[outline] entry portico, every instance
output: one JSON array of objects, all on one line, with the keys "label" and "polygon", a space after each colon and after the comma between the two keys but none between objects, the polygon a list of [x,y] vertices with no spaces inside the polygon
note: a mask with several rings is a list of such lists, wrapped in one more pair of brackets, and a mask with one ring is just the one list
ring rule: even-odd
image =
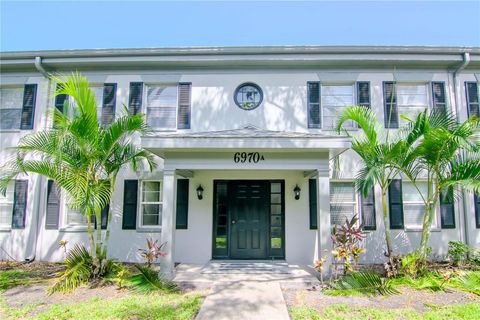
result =
[{"label": "entry portico", "polygon": [[[251,126],[246,126],[240,129],[200,133],[170,134],[142,137],[142,145],[164,159],[162,227],[161,238],[166,244],[167,256],[163,261],[163,270],[168,276],[173,277],[174,261],[204,263],[211,259],[284,259],[291,263],[310,264],[326,250],[330,249],[329,160],[335,155],[350,147],[350,137],[312,133],[267,131]],[[176,189],[177,178],[190,178],[194,189],[201,185],[204,190],[204,199],[199,200],[192,194],[189,206],[189,230],[175,230],[176,208]],[[308,181],[311,177],[317,180],[317,213],[318,229],[309,231]],[[296,185],[302,190],[299,201],[295,200],[293,190]],[[307,243],[312,250],[304,250]]]}]

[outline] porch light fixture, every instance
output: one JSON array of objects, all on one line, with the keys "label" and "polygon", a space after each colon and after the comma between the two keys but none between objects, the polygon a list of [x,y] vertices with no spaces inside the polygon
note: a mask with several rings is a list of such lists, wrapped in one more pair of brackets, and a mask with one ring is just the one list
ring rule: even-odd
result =
[{"label": "porch light fixture", "polygon": [[203,199],[203,193],[204,189],[203,188],[201,185],[199,185],[196,190],[198,199],[201,200]]},{"label": "porch light fixture", "polygon": [[293,190],[295,198],[295,200],[299,200],[300,198],[300,194],[301,190],[299,186],[298,187],[298,183]]}]

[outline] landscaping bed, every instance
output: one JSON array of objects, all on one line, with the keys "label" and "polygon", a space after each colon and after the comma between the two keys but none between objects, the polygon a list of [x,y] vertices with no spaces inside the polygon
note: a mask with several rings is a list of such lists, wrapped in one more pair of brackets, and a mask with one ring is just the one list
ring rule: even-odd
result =
[{"label": "landscaping bed", "polygon": [[69,293],[55,293],[48,296],[47,291],[54,281],[56,273],[64,269],[61,264],[39,263],[25,264],[0,263],[0,272],[1,286],[5,287],[0,294],[0,319],[7,319],[193,319],[200,308],[205,292],[196,291],[164,292],[140,293],[123,288],[119,289],[116,285],[105,283],[98,283],[98,285],[80,287]]}]

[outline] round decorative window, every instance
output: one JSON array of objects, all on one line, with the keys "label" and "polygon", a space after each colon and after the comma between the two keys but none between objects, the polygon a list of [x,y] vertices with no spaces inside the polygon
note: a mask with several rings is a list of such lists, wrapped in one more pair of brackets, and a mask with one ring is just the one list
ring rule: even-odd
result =
[{"label": "round decorative window", "polygon": [[260,87],[253,83],[244,83],[237,87],[236,91],[235,89],[234,100],[238,107],[245,110],[252,110],[258,107],[261,103],[263,99],[263,93]]}]

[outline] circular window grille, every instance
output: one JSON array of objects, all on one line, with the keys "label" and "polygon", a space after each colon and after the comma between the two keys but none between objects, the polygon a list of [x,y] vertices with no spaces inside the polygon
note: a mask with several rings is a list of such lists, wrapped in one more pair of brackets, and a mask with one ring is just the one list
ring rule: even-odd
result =
[{"label": "circular window grille", "polygon": [[236,91],[235,89],[234,99],[237,106],[244,110],[252,110],[258,107],[261,103],[263,99],[263,93],[260,87],[253,83],[244,83],[237,87]]}]

